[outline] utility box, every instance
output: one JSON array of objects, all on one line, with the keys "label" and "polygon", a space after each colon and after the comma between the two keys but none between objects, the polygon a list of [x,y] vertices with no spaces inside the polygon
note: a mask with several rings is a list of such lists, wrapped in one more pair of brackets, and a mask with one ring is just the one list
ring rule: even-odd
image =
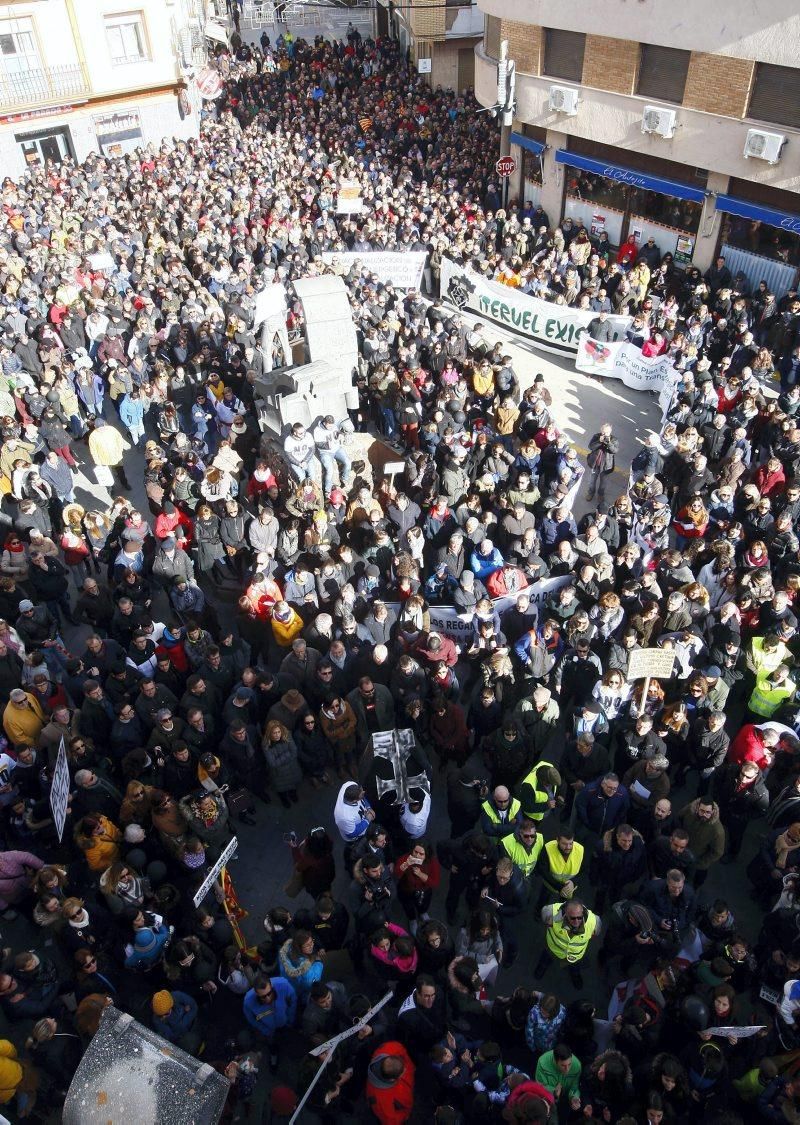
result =
[{"label": "utility box", "polygon": [[229,1090],[228,1080],[209,1065],[191,1056],[138,1022],[130,1015],[109,1006],[103,1013],[99,1027],[74,1075],[65,1101],[61,1120],[66,1125],[214,1125],[219,1121]]}]

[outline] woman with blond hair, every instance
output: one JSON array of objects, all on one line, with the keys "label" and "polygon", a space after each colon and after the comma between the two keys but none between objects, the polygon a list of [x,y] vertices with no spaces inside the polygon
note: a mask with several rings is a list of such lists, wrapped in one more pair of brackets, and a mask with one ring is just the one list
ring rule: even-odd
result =
[{"label": "woman with blond hair", "polygon": [[302,773],[296,745],[288,730],[279,722],[274,720],[267,723],[262,744],[264,757],[269,773],[269,779],[285,809],[299,802],[297,788],[302,780]]}]

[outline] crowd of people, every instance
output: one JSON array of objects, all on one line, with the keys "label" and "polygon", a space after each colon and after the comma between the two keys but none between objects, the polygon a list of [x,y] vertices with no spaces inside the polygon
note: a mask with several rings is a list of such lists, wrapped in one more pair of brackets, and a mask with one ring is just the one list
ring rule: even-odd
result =
[{"label": "crowd of people", "polygon": [[[5,537],[0,562],[1,829],[0,1100],[22,1119],[52,1119],[107,1007],[113,1004],[227,1075],[229,1121],[257,1114],[264,1091],[278,1120],[308,1091],[307,1112],[328,1123],[372,1115],[385,1125],[414,1121],[602,1122],[641,1125],[798,1121],[800,754],[796,661],[800,578],[800,301],[732,278],[722,258],[702,277],[649,244],[619,247],[522,200],[503,210],[492,176],[494,127],[467,96],[426,88],[392,41],[363,41],[355,31],[342,44],[285,38],[218,54],[226,93],[206,111],[198,140],[40,168],[2,183],[0,221],[0,486]],[[506,347],[479,323],[434,299],[442,253],[498,281],[595,313],[588,334],[607,341],[609,312],[630,314],[629,338],[651,354],[670,353],[678,373],[662,430],[647,437],[631,465],[620,465],[613,423],[599,424],[583,461],[563,430],[542,377],[523,391]],[[426,250],[433,301],[385,283],[359,264],[344,272],[359,337],[358,408],[287,429],[277,450],[258,433],[256,397],[274,362],[254,332],[255,295],[264,283],[286,287],[290,330],[304,330],[291,281],[324,270],[322,251]],[[269,802],[301,818],[285,905],[271,906],[259,938],[218,886],[195,909],[192,897],[237,830],[240,857],[266,868],[282,860]],[[385,479],[352,453],[352,431],[377,433],[405,457],[405,474]],[[410,730],[404,798],[371,749],[374,733]],[[48,795],[63,745],[71,778],[67,825],[60,841]],[[656,647],[674,655],[672,677],[629,680],[631,654]],[[359,181],[365,210],[336,214],[339,179]],[[328,821],[314,828],[306,807],[327,790]],[[459,640],[436,624],[440,607],[459,611]],[[107,508],[81,486],[82,472],[113,492]],[[576,522],[571,507],[580,491],[597,506]],[[355,1032],[322,1057],[309,1052],[347,1029]]]}]

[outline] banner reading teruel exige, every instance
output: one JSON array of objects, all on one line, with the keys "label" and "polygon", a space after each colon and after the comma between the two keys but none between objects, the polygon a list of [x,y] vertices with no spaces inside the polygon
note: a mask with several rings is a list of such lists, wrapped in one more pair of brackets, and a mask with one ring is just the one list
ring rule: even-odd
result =
[{"label": "banner reading teruel exige", "polygon": [[[501,284],[488,280],[444,257],[441,264],[441,296],[459,307],[468,309],[529,341],[536,346],[559,354],[575,355],[581,337],[596,314],[590,311],[584,312],[533,297]],[[622,337],[631,321],[631,317],[611,316],[609,320],[616,334]]]},{"label": "banner reading teruel exige", "polygon": [[664,386],[673,382],[677,374],[668,356],[646,357],[636,345],[627,342],[617,343],[602,343],[583,336],[579,343],[575,363],[576,370],[618,379],[631,389],[660,392]]}]

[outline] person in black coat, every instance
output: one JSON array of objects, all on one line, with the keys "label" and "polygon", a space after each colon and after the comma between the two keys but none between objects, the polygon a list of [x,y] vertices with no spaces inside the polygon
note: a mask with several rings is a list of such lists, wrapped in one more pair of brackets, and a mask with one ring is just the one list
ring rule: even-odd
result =
[{"label": "person in black coat", "polygon": [[720,817],[725,826],[727,834],[727,854],[722,858],[723,863],[732,863],[739,854],[746,829],[749,822],[765,815],[769,806],[770,798],[761,770],[754,762],[746,761],[741,764],[729,763],[719,769],[713,779],[713,794],[720,810]]},{"label": "person in black coat", "polygon": [[4,706],[8,703],[11,691],[21,684],[23,663],[20,657],[6,646],[5,642],[0,642],[0,702]]},{"label": "person in black coat", "polygon": [[406,1045],[413,1056],[417,1058],[425,1056],[429,1050],[446,1036],[448,1029],[446,997],[441,987],[437,985],[433,977],[425,973],[420,973],[417,977],[415,989],[400,1005],[397,1022],[397,1035]]},{"label": "person in black coat", "polygon": [[641,835],[628,824],[622,823],[618,827],[603,834],[596,847],[592,862],[592,873],[591,882],[597,887],[594,909],[597,914],[602,914],[607,901],[614,902],[633,893],[637,884],[647,873],[647,857],[645,844]]}]

